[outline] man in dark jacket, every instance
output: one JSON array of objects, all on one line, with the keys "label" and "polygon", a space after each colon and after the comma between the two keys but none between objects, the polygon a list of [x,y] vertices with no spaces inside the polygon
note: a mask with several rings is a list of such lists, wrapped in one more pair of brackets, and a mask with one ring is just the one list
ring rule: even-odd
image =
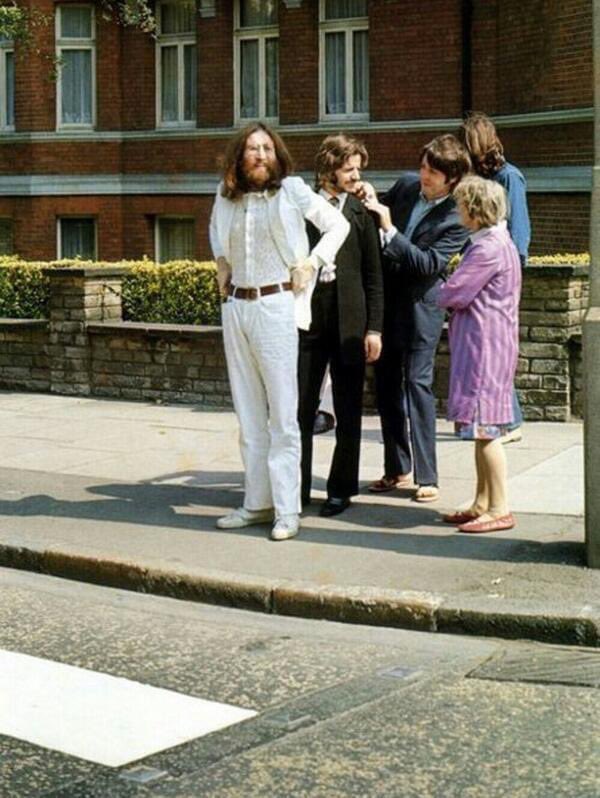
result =
[{"label": "man in dark jacket", "polygon": [[419,174],[404,173],[379,203],[371,185],[364,184],[365,206],[379,217],[383,246],[384,294],[385,303],[384,318],[383,355],[376,367],[376,386],[384,443],[384,476],[369,487],[372,492],[381,492],[410,484],[411,469],[417,489],[414,498],[421,503],[438,499],[438,480],[435,445],[435,399],[432,389],[435,354],[443,326],[444,312],[436,304],[439,286],[445,278],[449,259],[460,251],[467,239],[468,230],[461,225],[452,195],[453,189],[471,167],[467,151],[453,135],[442,135],[425,146],[421,153]]},{"label": "man in dark jacket", "polygon": [[[350,224],[350,231],[333,264],[327,264],[321,268],[312,299],[312,322],[309,331],[299,333],[299,419],[302,443],[302,501],[309,504],[312,476],[313,425],[319,401],[319,392],[326,367],[330,366],[336,423],[336,444],[327,484],[327,499],[319,511],[322,516],[338,515],[349,506],[351,497],[358,492],[358,482],[363,390],[365,363],[376,361],[381,351],[383,299],[379,240],[375,223],[360,202],[353,195],[360,182],[360,170],[367,165],[367,151],[361,142],[349,136],[339,134],[326,137],[316,156],[317,190],[332,204],[339,208]],[[309,224],[308,233],[311,247],[321,234]]]}]

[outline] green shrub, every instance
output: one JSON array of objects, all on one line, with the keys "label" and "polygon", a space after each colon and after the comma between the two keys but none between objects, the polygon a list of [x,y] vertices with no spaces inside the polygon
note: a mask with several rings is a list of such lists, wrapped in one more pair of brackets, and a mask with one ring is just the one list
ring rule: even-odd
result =
[{"label": "green shrub", "polygon": [[123,283],[123,315],[126,320],[158,323],[209,325],[220,324],[220,302],[216,279],[216,271],[214,262],[175,261],[159,265],[146,261],[133,264]]},{"label": "green shrub", "polygon": [[49,313],[49,279],[43,272],[44,268],[71,268],[128,266],[129,270],[123,279],[123,315],[125,320],[154,323],[191,324],[220,324],[220,303],[216,280],[216,268],[214,262],[177,261],[158,265],[148,260],[111,263],[70,260],[56,261],[44,263],[26,262],[14,257],[0,257],[0,318],[47,318]]},{"label": "green shrub", "polygon": [[9,318],[27,318],[32,319],[47,318],[48,314],[49,288],[49,280],[43,273],[40,264],[23,262],[10,257],[0,257],[0,317]]}]

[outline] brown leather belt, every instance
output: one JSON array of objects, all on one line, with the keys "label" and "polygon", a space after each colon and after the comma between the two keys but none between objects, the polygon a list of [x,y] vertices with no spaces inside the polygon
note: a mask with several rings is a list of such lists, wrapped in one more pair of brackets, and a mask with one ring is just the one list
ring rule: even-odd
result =
[{"label": "brown leather belt", "polygon": [[237,287],[231,284],[229,287],[229,296],[232,296],[238,299],[253,300],[258,299],[259,297],[290,290],[292,290],[292,286],[291,282],[286,282],[282,283],[272,284],[254,288],[256,287],[247,288]]}]

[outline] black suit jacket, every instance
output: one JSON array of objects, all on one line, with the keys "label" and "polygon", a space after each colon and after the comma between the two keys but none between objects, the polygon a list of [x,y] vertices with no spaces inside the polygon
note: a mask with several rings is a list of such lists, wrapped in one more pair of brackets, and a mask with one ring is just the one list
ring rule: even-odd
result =
[{"label": "black suit jacket", "polygon": [[460,251],[470,233],[461,223],[454,199],[450,195],[422,218],[409,239],[403,234],[420,192],[420,180],[416,173],[405,173],[385,195],[381,201],[390,208],[393,223],[399,231],[383,249],[384,296],[385,300],[384,325],[384,340],[397,346],[413,348],[428,348],[437,346],[443,323],[444,311],[436,305],[440,284],[446,277],[448,263],[452,256]]},{"label": "black suit jacket", "polygon": [[[353,195],[347,195],[343,210],[343,214],[350,224],[350,231],[336,258],[336,280],[339,320],[339,331],[343,361],[347,363],[357,363],[364,359],[364,337],[368,329],[380,333],[383,329],[383,286],[379,239],[376,227],[372,219],[361,203]],[[311,249],[320,237],[319,231],[309,222],[307,228]],[[315,291],[322,290],[318,282]]]}]

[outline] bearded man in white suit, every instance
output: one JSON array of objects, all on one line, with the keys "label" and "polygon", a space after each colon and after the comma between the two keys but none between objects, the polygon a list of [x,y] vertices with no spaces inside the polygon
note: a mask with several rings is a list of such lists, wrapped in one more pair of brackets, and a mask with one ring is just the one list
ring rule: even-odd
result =
[{"label": "bearded man in white suit", "polygon": [[[336,254],[348,234],[349,226],[343,215],[310,189],[300,177],[291,177],[292,161],[282,139],[266,126],[258,122],[243,129],[231,141],[224,159],[223,179],[218,188],[211,217],[210,236],[223,303],[222,314],[224,343],[233,401],[240,427],[240,447],[245,469],[245,495],[243,505],[217,521],[218,528],[231,529],[272,522],[271,540],[284,540],[295,536],[299,529],[300,491],[300,438],[297,416],[298,395],[297,386],[298,330],[310,328],[311,297],[320,267],[333,265]],[[324,234],[314,248],[310,250],[304,221],[310,222]]]}]

